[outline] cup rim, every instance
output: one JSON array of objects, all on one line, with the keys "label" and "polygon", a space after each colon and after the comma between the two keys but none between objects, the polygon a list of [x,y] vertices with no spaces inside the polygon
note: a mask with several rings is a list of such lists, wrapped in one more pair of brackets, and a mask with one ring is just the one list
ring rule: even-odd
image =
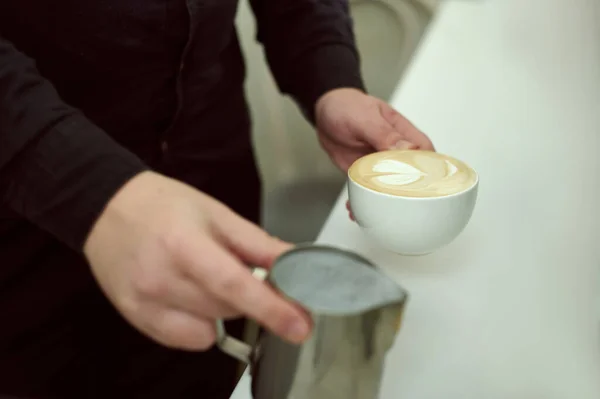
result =
[{"label": "cup rim", "polygon": [[479,175],[477,171],[471,167],[475,174],[476,179],[473,184],[466,189],[462,191],[455,193],[447,195],[435,197],[413,197],[397,195],[390,194],[377,191],[360,184],[353,179],[350,175],[348,170],[346,174],[349,182],[355,185],[368,192],[385,197],[393,198],[397,198],[405,200],[418,201],[430,201],[443,200],[449,198],[460,196],[464,195],[472,191],[478,187],[479,183]]},{"label": "cup rim", "polygon": [[371,154],[368,154],[355,160],[350,166],[346,172],[348,180],[366,191],[386,197],[395,198],[400,198],[408,200],[422,201],[427,200],[427,201],[442,200],[445,198],[449,198],[464,195],[475,189],[479,184],[479,174],[474,168],[465,162],[457,158],[440,152],[419,149],[415,150],[395,150],[377,151],[381,153],[386,152],[407,152],[411,151],[426,152],[433,152],[454,159],[463,163],[471,169],[475,174],[475,180],[473,184],[464,190],[453,194],[436,197],[410,197],[385,193],[368,188],[355,181],[350,175],[350,170],[360,159]]}]

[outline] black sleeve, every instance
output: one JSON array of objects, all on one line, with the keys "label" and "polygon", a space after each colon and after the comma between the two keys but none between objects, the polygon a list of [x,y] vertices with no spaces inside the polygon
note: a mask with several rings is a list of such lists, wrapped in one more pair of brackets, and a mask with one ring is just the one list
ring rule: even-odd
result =
[{"label": "black sleeve", "polygon": [[56,237],[74,249],[81,250],[89,231],[111,197],[130,178],[146,168],[137,157],[120,146],[104,132],[92,123],[81,112],[63,103],[51,83],[40,76],[33,61],[15,48],[12,44],[0,37],[0,203]]},{"label": "black sleeve", "polygon": [[292,96],[298,102],[309,119],[314,122],[314,105],[320,96],[330,90],[343,87],[349,87],[365,90],[361,77],[359,57],[356,49],[352,23],[347,0],[250,0],[258,25],[257,39],[264,45],[270,67],[281,91]]}]

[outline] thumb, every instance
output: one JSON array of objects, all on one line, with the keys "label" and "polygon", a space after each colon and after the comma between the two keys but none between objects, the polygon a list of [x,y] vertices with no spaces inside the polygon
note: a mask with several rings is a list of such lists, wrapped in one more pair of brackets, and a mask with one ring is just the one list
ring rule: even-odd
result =
[{"label": "thumb", "polygon": [[383,151],[396,149],[399,150],[403,150],[416,149],[418,146],[404,139],[402,135],[393,128],[393,126],[389,126],[389,127],[385,129],[381,129],[377,132],[371,136],[370,145],[377,151]]},{"label": "thumb", "polygon": [[387,149],[408,150],[413,150],[418,148],[419,147],[415,144],[411,142],[407,141],[403,139],[399,139],[397,142]]}]

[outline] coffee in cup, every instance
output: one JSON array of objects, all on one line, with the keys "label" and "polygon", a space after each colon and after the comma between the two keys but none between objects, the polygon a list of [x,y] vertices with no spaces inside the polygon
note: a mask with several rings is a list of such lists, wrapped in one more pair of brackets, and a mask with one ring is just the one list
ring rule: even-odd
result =
[{"label": "coffee in cup", "polygon": [[429,253],[451,242],[464,229],[472,214],[477,196],[478,176],[475,170],[462,161],[450,156],[430,151],[412,150],[392,150],[369,154],[355,161],[348,171],[350,204],[355,218],[366,234],[383,246],[395,252],[410,255]]}]

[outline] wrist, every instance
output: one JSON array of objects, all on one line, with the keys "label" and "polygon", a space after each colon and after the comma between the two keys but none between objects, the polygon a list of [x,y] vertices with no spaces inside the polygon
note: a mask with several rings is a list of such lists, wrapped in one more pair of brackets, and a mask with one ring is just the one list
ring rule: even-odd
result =
[{"label": "wrist", "polygon": [[318,121],[320,113],[322,113],[324,109],[329,107],[331,103],[336,101],[341,98],[347,99],[348,97],[355,96],[362,96],[367,94],[364,91],[356,88],[350,87],[343,87],[330,90],[318,98],[315,104],[314,109],[315,120]]},{"label": "wrist", "polygon": [[83,251],[85,255],[89,257],[89,253],[94,250],[95,242],[97,242],[99,237],[105,236],[107,230],[111,230],[111,226],[115,226],[121,225],[125,219],[131,216],[131,210],[142,207],[147,201],[147,197],[148,187],[152,185],[152,182],[155,178],[156,173],[148,170],[143,170],[136,174],[122,185],[107,202],[102,211],[91,228],[83,246]]}]

